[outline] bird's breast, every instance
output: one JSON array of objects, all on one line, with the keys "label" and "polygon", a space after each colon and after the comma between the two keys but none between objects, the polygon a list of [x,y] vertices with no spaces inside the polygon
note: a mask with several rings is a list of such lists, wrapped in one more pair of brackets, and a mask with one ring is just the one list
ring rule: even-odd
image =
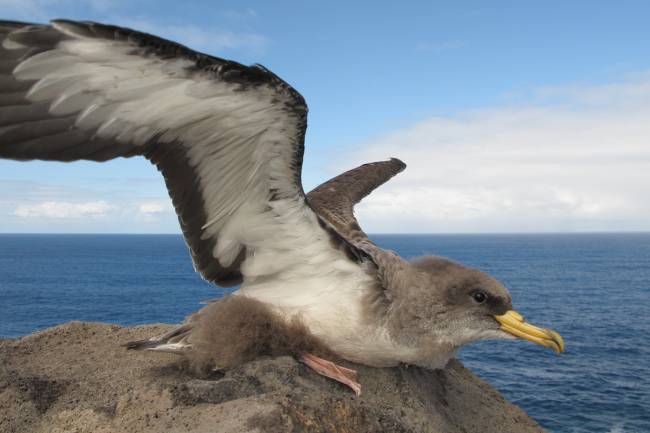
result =
[{"label": "bird's breast", "polygon": [[234,294],[254,298],[271,306],[287,320],[298,319],[329,348],[343,358],[356,363],[378,367],[396,366],[403,358],[411,355],[411,349],[396,347],[383,323],[369,319],[365,309],[368,290],[372,290],[375,283],[374,279],[360,268],[353,272],[331,273],[300,278],[284,279],[276,279],[260,283],[246,284]]}]

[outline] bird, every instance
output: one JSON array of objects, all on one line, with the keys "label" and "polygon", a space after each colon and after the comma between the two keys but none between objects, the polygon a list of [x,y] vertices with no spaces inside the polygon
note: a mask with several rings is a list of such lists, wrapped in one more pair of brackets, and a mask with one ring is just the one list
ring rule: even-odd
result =
[{"label": "bird", "polygon": [[359,226],[353,207],[371,192],[407,167],[395,158],[359,166],[328,181],[306,194],[301,179],[308,108],[301,94],[263,65],[248,66],[195,51],[177,43],[131,29],[91,22],[56,19],[45,25],[0,20],[0,157],[14,160],[105,161],[120,157],[144,156],[162,173],[196,272],[209,282],[225,287],[240,286],[230,295],[211,302],[166,334],[126,344],[127,348],[177,353],[202,364],[225,368],[263,354],[291,354],[319,374],[336,380],[359,394],[362,388],[355,370],[341,365],[344,361],[376,367],[391,367],[403,364],[432,369],[442,369],[462,346],[480,340],[522,338],[562,353],[565,344],[558,332],[530,324],[513,307],[508,288],[484,272],[436,255],[408,260],[375,244]]}]

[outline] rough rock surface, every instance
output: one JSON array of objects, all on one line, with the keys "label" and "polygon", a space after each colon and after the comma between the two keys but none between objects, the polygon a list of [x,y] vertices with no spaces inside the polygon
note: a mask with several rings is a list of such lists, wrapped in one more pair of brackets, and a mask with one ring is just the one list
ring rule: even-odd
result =
[{"label": "rough rock surface", "polygon": [[292,358],[261,359],[210,377],[199,377],[186,369],[178,357],[166,354],[127,351],[119,344],[165,332],[169,325],[152,325],[127,328],[103,324],[72,322],[15,340],[0,340],[0,432],[66,433],[173,432],[237,433],[242,432],[476,432],[523,433],[544,431],[520,409],[507,402],[499,393],[464,368],[460,362],[454,360],[442,371],[433,372],[411,367],[380,369],[357,366],[363,388],[362,397],[355,397],[348,388],[316,374]]}]

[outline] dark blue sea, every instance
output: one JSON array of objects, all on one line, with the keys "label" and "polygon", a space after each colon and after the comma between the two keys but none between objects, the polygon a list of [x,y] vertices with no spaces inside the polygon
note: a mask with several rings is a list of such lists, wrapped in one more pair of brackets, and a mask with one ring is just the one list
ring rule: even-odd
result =
[{"label": "dark blue sea", "polygon": [[[533,344],[521,341],[484,342],[462,349],[460,356],[467,366],[498,389],[511,401],[520,406],[552,433],[617,433],[650,432],[650,234],[546,234],[538,235],[373,235],[376,242],[407,257],[431,253],[443,255],[488,272],[510,287],[516,309],[534,323],[555,328],[565,338],[567,351],[561,356]],[[128,325],[156,322],[180,322],[189,313],[201,307],[200,301],[222,295],[224,290],[205,283],[194,272],[182,237],[175,235],[0,235],[0,337],[18,337],[40,329],[72,320],[111,322]]]}]

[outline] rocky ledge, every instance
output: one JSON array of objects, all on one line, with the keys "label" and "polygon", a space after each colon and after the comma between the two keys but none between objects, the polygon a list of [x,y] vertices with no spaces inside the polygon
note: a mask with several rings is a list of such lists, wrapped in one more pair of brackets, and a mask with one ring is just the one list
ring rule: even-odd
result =
[{"label": "rocky ledge", "polygon": [[356,397],[348,388],[316,374],[290,357],[260,359],[223,373],[216,373],[210,377],[198,377],[186,368],[181,360],[173,355],[127,351],[119,345],[127,341],[145,338],[169,330],[169,325],[151,325],[126,328],[113,325],[73,322],[14,340],[0,340],[0,432],[60,433],[179,432],[231,433],[246,432],[339,432],[354,433],[377,432],[447,432],[514,433],[543,432],[538,424],[517,407],[509,403],[495,390],[454,360],[444,370],[432,372],[412,367],[377,369],[357,365],[363,389],[362,397]]}]

